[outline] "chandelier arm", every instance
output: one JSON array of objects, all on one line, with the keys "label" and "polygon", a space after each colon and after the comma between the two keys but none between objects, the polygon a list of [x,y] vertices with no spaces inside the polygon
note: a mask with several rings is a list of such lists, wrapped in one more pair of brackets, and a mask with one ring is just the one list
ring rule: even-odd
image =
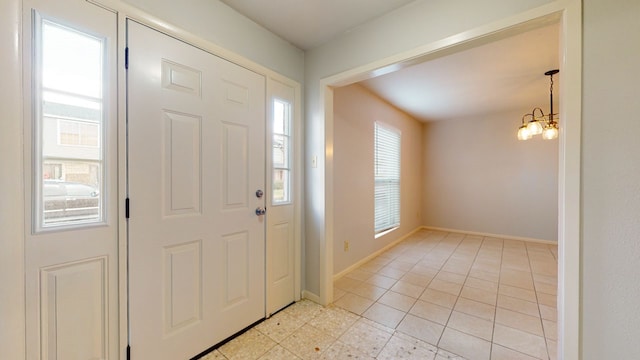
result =
[{"label": "chandelier arm", "polygon": [[[547,122],[546,117],[546,116],[541,108],[537,107],[535,107],[532,112],[532,114],[531,114],[534,121],[542,121],[546,123]],[[535,113],[537,109],[540,113],[541,114],[539,118],[536,118]]]}]

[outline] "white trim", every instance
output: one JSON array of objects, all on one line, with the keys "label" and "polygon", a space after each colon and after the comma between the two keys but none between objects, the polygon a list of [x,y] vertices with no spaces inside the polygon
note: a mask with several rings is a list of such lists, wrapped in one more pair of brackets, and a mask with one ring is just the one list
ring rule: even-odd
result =
[{"label": "white trim", "polygon": [[429,230],[458,233],[470,235],[474,235],[486,237],[490,237],[508,240],[515,240],[528,242],[535,243],[547,244],[552,245],[556,245],[559,243],[557,241],[524,237],[510,235],[479,232],[473,231],[454,229],[437,227],[429,226],[422,226],[423,229]]},{"label": "white trim", "polygon": [[320,304],[327,305],[333,301],[333,273],[334,255],[333,251],[334,241],[334,205],[333,158],[334,134],[333,107],[334,94],[331,83],[321,80],[320,85],[320,104],[323,104],[321,116],[325,119],[324,125],[325,129],[325,162],[324,184],[325,188],[324,197],[325,202],[324,209],[325,230],[324,239],[320,238],[320,242],[325,241],[319,244],[319,268],[319,286]]},{"label": "white trim", "polygon": [[117,168],[118,172],[118,240],[118,281],[119,287],[118,291],[120,315],[119,334],[119,359],[127,359],[127,347],[129,343],[129,323],[128,290],[129,286],[128,279],[128,223],[126,217],[126,198],[129,196],[127,178],[128,163],[126,130],[127,113],[126,98],[127,100],[126,85],[125,56],[124,45],[126,41],[126,17],[117,15],[117,22],[118,32],[117,39],[118,45],[116,49],[117,53],[118,109],[118,124],[117,128],[118,148]]},{"label": "white trim", "polygon": [[391,248],[404,241],[417,232],[424,228],[422,227],[417,227],[417,228],[394,241],[364,258],[353,264],[339,273],[333,275],[333,282],[344,276],[348,273],[357,268],[376,257],[385,252]]},{"label": "white trim", "polygon": [[[304,136],[304,122],[302,116],[302,93],[301,84],[292,80],[286,79],[286,83],[294,87],[295,94],[294,117],[294,126],[295,130],[294,135],[294,161],[293,166],[297,169],[297,173],[293,181],[294,190],[293,194],[295,206],[294,214],[295,234],[295,255],[296,253],[294,268],[295,282],[294,286],[295,300],[297,301],[301,300],[302,277],[302,256],[303,258],[302,236],[304,229],[302,210],[304,206],[303,188],[304,174],[304,144],[303,140]],[[285,78],[279,75],[280,81],[284,82]]]},{"label": "white trim", "polygon": [[366,64],[320,80],[320,91],[321,117],[324,121],[325,131],[325,235],[320,244],[320,299],[322,304],[331,303],[333,296],[332,282],[334,229],[333,168],[333,87],[347,85],[408,66],[512,35],[560,19],[562,30],[561,80],[564,85],[561,91],[561,124],[559,157],[559,232],[558,237],[559,259],[558,323],[559,327],[558,346],[559,359],[573,360],[580,358],[580,196],[581,192],[580,157],[580,138],[582,83],[581,75],[582,49],[582,0],[559,0],[404,52]]},{"label": "white trim", "polygon": [[559,136],[559,146],[558,215],[558,254],[559,263],[558,276],[558,358],[568,360],[581,359],[581,302],[580,298],[581,288],[581,120],[582,98],[582,2],[578,0],[569,0],[564,3],[562,22],[562,30],[561,59],[563,63],[560,79],[563,85],[561,89],[561,109],[560,118],[564,120]]}]

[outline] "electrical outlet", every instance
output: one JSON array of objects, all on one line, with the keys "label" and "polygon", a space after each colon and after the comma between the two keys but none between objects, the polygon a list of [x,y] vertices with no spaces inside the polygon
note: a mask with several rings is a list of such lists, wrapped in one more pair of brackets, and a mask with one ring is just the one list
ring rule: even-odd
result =
[{"label": "electrical outlet", "polygon": [[345,252],[349,251],[349,241],[346,241],[345,239],[344,244],[344,250]]}]

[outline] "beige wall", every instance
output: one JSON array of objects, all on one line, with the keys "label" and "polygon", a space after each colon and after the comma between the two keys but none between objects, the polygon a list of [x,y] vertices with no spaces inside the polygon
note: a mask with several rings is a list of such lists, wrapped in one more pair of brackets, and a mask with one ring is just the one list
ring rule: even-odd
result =
[{"label": "beige wall", "polygon": [[537,136],[529,141],[517,141],[516,130],[522,114],[514,112],[435,122],[425,124],[423,134],[424,157],[423,174],[423,224],[427,226],[536,239],[557,241],[558,218],[558,140],[546,141]]},{"label": "beige wall", "polygon": [[[421,225],[420,216],[421,194],[421,123],[376,97],[360,85],[351,85],[334,90],[334,116],[335,128],[334,151],[334,199],[335,203],[334,220],[334,273],[338,273],[362,259],[414,230]],[[374,121],[380,121],[401,130],[401,225],[397,230],[376,239],[374,232],[374,153]],[[344,251],[344,241],[350,241],[350,251]]]}]

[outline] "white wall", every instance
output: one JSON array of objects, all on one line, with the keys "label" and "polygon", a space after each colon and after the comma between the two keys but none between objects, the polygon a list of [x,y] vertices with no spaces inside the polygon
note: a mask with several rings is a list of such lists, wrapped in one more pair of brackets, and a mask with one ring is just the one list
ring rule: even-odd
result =
[{"label": "white wall", "polygon": [[640,1],[636,0],[584,0],[583,64],[582,201],[582,355],[584,360],[615,359],[640,359],[640,244],[640,129],[640,99],[637,88],[640,81]]},{"label": "white wall", "polygon": [[241,15],[227,5],[217,0],[184,0],[180,1],[164,0],[123,0],[163,20],[167,21],[228,50],[232,51],[294,80],[302,83],[304,78],[304,52],[262,27],[251,20]]},{"label": "white wall", "polygon": [[527,141],[517,141],[516,132],[522,113],[512,112],[468,118],[426,123],[423,131],[424,162],[423,224],[427,226],[536,239],[557,241],[558,227],[558,140],[545,141],[539,136]]},{"label": "white wall", "polygon": [[[374,95],[358,84],[334,89],[334,121],[335,125],[334,152],[334,195],[335,199],[334,224],[334,274],[338,273],[374,252],[411,232],[421,225],[420,213],[422,187],[420,183],[422,156],[421,123],[390,105]],[[401,224],[399,228],[376,239],[374,229],[374,121],[380,121],[401,130]],[[349,251],[344,251],[343,241],[350,242]]]}]

